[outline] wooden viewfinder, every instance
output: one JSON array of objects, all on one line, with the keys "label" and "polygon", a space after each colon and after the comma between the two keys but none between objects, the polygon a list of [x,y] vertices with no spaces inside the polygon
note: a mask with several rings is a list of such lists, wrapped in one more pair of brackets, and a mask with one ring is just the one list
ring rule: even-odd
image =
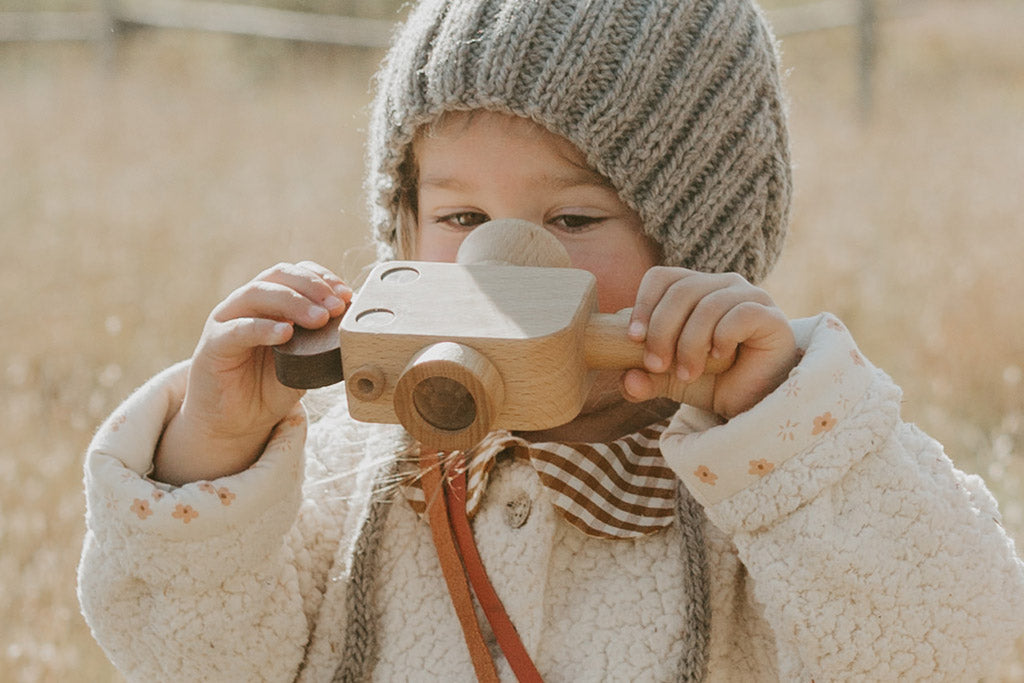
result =
[{"label": "wooden viewfinder", "polygon": [[[478,227],[464,240],[456,263],[396,261],[376,265],[344,314],[316,332],[297,328],[293,340],[274,349],[277,374],[282,383],[297,388],[313,388],[345,380],[350,415],[357,420],[380,423],[401,423],[420,443],[443,450],[468,449],[493,429],[539,430],[567,423],[579,414],[597,370],[642,367],[643,345],[627,338],[628,310],[615,314],[597,314],[596,280],[590,272],[572,268],[560,243],[545,230],[526,222],[504,220]],[[697,384],[707,384],[707,375],[693,384],[670,383],[663,394],[677,400],[707,392]]]}]

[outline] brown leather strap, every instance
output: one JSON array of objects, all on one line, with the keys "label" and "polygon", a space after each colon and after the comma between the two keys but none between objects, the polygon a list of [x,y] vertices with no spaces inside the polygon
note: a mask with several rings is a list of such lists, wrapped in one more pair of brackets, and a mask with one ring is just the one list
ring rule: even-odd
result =
[{"label": "brown leather strap", "polygon": [[429,515],[430,527],[442,570],[456,614],[460,622],[469,652],[478,680],[484,683],[499,682],[497,671],[477,620],[469,585],[455,541],[447,510],[440,469],[440,462],[437,452],[423,451],[419,458],[422,481]]},{"label": "brown leather strap", "polygon": [[516,629],[488,578],[473,537],[466,512],[466,472],[463,468],[447,477],[448,489],[448,514],[465,570],[477,599],[517,680],[521,683],[541,683],[542,679],[524,646]]}]

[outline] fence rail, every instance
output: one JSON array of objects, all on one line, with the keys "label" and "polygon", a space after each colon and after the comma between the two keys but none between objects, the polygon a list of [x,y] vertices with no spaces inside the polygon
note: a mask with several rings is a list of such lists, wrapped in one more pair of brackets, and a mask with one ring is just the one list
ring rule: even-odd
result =
[{"label": "fence rail", "polygon": [[43,41],[90,41],[102,38],[107,23],[102,12],[37,12],[0,12],[0,42]]},{"label": "fence rail", "polygon": [[861,0],[816,0],[812,2],[766,11],[777,36],[782,36],[857,25],[862,24],[865,4],[875,4]]},{"label": "fence rail", "polygon": [[[386,47],[394,27],[391,21],[291,11],[205,0],[98,0],[100,9],[92,12],[0,12],[0,42],[29,41],[96,41],[104,46],[109,56],[122,27],[137,26],[208,31],[308,42],[376,48]],[[860,85],[858,99],[862,114],[867,116],[872,106],[872,84],[876,61],[876,26],[880,18],[879,0],[810,0],[802,4],[768,10],[767,15],[778,37],[801,33],[852,26],[857,26],[859,47],[856,59]],[[922,0],[889,0],[885,5],[885,16],[904,13],[908,7]]]},{"label": "fence rail", "polygon": [[106,41],[123,26],[143,26],[228,33],[300,41],[366,47],[383,47],[387,45],[393,26],[391,21],[311,13],[197,0],[128,0],[124,2],[104,0],[102,10],[90,12],[0,12],[0,41],[41,41],[45,40]]},{"label": "fence rail", "polygon": [[[132,25],[221,32],[300,41],[368,47],[385,47],[390,37],[393,24],[389,21],[310,13],[198,0],[102,0],[102,10],[87,12],[0,12],[0,42],[29,41],[87,41],[108,39],[110,31],[124,25]],[[768,16],[778,36],[864,24],[866,14],[864,5],[874,6],[876,0],[813,0],[804,4],[770,10]]]}]

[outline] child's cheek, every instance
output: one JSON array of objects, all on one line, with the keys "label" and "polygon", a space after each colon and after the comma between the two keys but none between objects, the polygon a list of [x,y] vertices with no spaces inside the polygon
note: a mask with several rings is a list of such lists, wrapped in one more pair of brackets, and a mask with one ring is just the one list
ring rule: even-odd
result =
[{"label": "child's cheek", "polygon": [[595,270],[588,268],[597,278],[598,306],[601,313],[615,313],[625,308],[629,308],[634,306],[641,281],[648,268],[646,263],[631,264],[620,260],[619,264],[611,264],[607,267]]},{"label": "child's cheek", "polygon": [[633,306],[635,302],[636,291],[624,291],[620,288],[614,288],[610,291],[599,286],[598,291],[598,305],[600,313],[615,313],[625,308],[629,308]]},{"label": "child's cheek", "polygon": [[603,313],[613,313],[634,306],[638,290],[647,271],[657,263],[655,251],[643,238],[623,229],[617,232],[611,231],[605,232],[605,238],[589,249],[569,250],[574,267],[585,269],[594,274],[597,280],[599,310]]},{"label": "child's cheek", "polygon": [[444,230],[431,226],[419,226],[414,259],[431,262],[455,262],[458,250],[467,233],[462,233]]}]

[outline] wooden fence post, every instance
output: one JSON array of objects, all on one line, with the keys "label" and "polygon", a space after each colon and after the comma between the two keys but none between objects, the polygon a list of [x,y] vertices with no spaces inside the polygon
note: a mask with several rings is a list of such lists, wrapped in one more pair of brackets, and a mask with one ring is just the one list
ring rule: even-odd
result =
[{"label": "wooden fence post", "polygon": [[109,73],[113,71],[116,61],[119,33],[121,28],[119,0],[99,0],[102,19],[100,26],[101,34],[98,39],[101,52],[101,59],[105,70]]},{"label": "wooden fence post", "polygon": [[876,38],[877,18],[876,0],[859,0],[858,17],[859,51],[859,89],[858,96],[860,113],[862,120],[866,121],[870,119],[874,103],[874,75],[877,57],[877,42]]}]

